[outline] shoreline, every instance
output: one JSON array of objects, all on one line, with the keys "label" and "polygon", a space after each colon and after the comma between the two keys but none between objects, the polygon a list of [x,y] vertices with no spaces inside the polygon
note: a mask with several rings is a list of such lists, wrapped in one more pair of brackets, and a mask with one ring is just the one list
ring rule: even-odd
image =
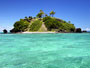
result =
[{"label": "shoreline", "polygon": [[[10,32],[5,34],[50,34],[63,33],[77,33],[75,32],[23,32],[11,33]],[[83,33],[90,33],[90,32],[80,32]],[[4,34],[2,31],[0,34]]]},{"label": "shoreline", "polygon": [[[22,34],[50,34],[61,33],[77,33],[75,32],[19,32]],[[80,32],[83,33],[90,33],[90,32]]]},{"label": "shoreline", "polygon": [[51,33],[59,33],[57,32],[20,32],[23,34],[40,34]]}]

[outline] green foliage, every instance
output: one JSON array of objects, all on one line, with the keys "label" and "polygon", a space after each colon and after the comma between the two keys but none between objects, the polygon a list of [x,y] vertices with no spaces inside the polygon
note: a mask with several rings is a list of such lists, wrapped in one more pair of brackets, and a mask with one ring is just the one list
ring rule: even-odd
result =
[{"label": "green foliage", "polygon": [[43,17],[44,13],[41,9],[40,11],[36,16],[36,17],[41,18]]},{"label": "green foliage", "polygon": [[40,13],[44,14],[43,10],[40,10]]},{"label": "green foliage", "polygon": [[32,20],[33,19],[32,16],[29,16],[29,20]]},{"label": "green foliage", "polygon": [[24,20],[25,19],[21,19],[19,20],[23,22]]},{"label": "green foliage", "polygon": [[52,29],[56,29],[64,31],[71,32],[69,31],[74,32],[75,30],[75,26],[73,24],[67,23],[67,22],[60,19],[58,19],[47,16],[48,17],[43,18],[44,23],[45,21],[45,27],[46,25],[47,29],[51,31]]},{"label": "green foliage", "polygon": [[47,17],[45,19],[44,17],[45,25],[50,32],[52,29],[60,29],[58,28],[62,26],[62,23],[53,18]]},{"label": "green foliage", "polygon": [[68,21],[68,23],[71,23],[71,21]]},{"label": "green foliage", "polygon": [[58,18],[55,18],[56,20],[62,23],[66,23],[67,22],[63,20]]},{"label": "green foliage", "polygon": [[[11,31],[12,32],[21,32],[30,30],[31,31],[48,31],[46,30],[53,31],[60,31],[65,32],[63,31],[68,32],[74,32],[75,30],[75,26],[72,24],[71,23],[69,20],[68,22],[58,18],[53,17],[53,15],[56,13],[53,11],[51,11],[50,14],[52,17],[51,17],[46,14],[41,10],[40,11],[37,15],[37,17],[33,17],[31,16],[23,18],[25,19],[20,19],[20,21],[15,22],[14,27]],[[45,25],[41,27],[42,23],[41,21],[45,22],[42,24]]]},{"label": "green foliage", "polygon": [[52,15],[52,17],[53,17],[55,13],[56,12],[52,11],[51,10],[50,15]]},{"label": "green foliage", "polygon": [[38,31],[40,28],[42,24],[43,23],[39,20],[37,20],[33,22],[30,27],[30,31]]},{"label": "green foliage", "polygon": [[36,17],[32,17],[35,19],[36,19]]},{"label": "green foliage", "polygon": [[21,32],[26,31],[29,25],[29,23],[28,22],[21,19],[20,21],[15,22],[14,27],[15,32]]},{"label": "green foliage", "polygon": [[45,14],[45,18],[46,17],[49,15]]},{"label": "green foliage", "polygon": [[65,21],[63,21],[63,23],[68,23]]},{"label": "green foliage", "polygon": [[62,26],[58,29],[62,30],[66,30],[68,32],[74,32],[75,30],[75,26],[73,24],[67,23],[62,23]]},{"label": "green foliage", "polygon": [[53,19],[49,16],[43,18],[43,22],[48,21],[46,20]]},{"label": "green foliage", "polygon": [[42,13],[38,13],[36,17],[41,18],[42,18]]},{"label": "green foliage", "polygon": [[25,16],[25,19],[27,19],[27,16]]}]

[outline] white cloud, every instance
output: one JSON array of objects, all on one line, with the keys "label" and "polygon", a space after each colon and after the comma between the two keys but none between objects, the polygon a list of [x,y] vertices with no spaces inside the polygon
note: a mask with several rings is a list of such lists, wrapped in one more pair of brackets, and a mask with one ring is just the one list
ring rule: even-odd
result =
[{"label": "white cloud", "polygon": [[4,29],[10,30],[14,27],[10,27],[8,26]]},{"label": "white cloud", "polygon": [[86,28],[82,30],[90,31],[90,28]]},{"label": "white cloud", "polygon": [[0,26],[0,33],[3,29],[2,26],[1,28]]},{"label": "white cloud", "polygon": [[5,27],[1,27],[0,25],[0,32],[1,32],[5,29],[9,30],[8,31],[12,29],[14,27],[8,27],[10,26]]}]

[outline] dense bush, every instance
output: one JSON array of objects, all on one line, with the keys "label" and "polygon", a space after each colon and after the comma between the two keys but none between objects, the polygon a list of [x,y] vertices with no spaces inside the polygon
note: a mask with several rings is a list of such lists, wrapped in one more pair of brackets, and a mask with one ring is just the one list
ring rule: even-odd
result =
[{"label": "dense bush", "polygon": [[75,28],[74,24],[70,24],[70,30],[71,32],[75,32]]},{"label": "dense bush", "polygon": [[49,16],[43,18],[43,22],[48,21],[46,20],[53,19]]},{"label": "dense bush", "polygon": [[51,31],[52,29],[56,29],[69,32],[74,32],[75,30],[75,26],[73,24],[67,23],[67,22],[60,19],[54,18],[52,18],[48,16],[48,17],[43,18],[44,23],[45,21],[45,27],[46,25],[47,29]]},{"label": "dense bush", "polygon": [[29,16],[29,20],[32,20],[34,18],[31,16]]},{"label": "dense bush", "polygon": [[27,21],[21,20],[19,21],[18,21],[14,24],[14,28],[15,32],[22,32],[27,30],[29,25],[29,23]]},{"label": "dense bush", "polygon": [[58,21],[64,23],[65,21],[61,19],[57,18],[54,18]]},{"label": "dense bush", "polygon": [[73,24],[67,23],[62,23],[62,26],[58,29],[62,30],[66,30],[68,32],[74,32],[75,30],[75,26]]},{"label": "dense bush", "polygon": [[43,20],[45,21],[45,25],[50,32],[52,29],[57,29],[62,26],[62,23],[58,21],[55,19],[48,17],[47,17]]},{"label": "dense bush", "polygon": [[30,31],[38,31],[40,28],[42,24],[43,23],[39,20],[37,20],[33,22],[30,27]]}]

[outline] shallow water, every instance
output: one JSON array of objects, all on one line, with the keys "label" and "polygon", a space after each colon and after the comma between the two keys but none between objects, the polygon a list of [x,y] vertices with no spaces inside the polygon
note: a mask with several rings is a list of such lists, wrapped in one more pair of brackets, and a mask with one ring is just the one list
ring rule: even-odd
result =
[{"label": "shallow water", "polygon": [[72,33],[68,33],[64,34],[65,33],[61,34],[0,34],[0,68],[90,68],[90,33],[80,33],[82,34],[76,33],[78,34]]}]

